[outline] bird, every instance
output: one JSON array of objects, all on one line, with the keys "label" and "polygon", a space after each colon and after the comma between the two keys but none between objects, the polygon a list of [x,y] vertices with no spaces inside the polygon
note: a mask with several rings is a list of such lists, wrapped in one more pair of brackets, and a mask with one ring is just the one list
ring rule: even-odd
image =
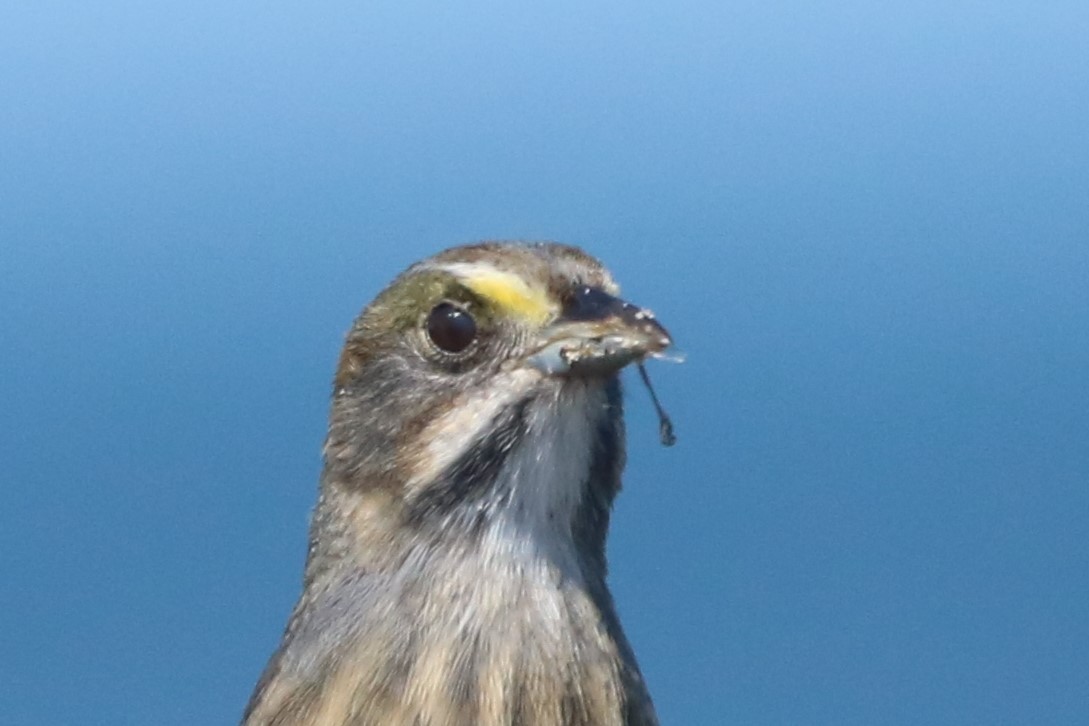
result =
[{"label": "bird", "polygon": [[666,351],[673,340],[651,311],[621,299],[618,286],[602,263],[577,247],[558,243],[484,242],[450,248],[408,267],[363,310],[348,332],[336,369],[318,499],[312,514],[301,596],[243,714],[243,726],[651,726],[658,723],[654,706],[607,585],[606,535],[626,458],[620,370]]}]

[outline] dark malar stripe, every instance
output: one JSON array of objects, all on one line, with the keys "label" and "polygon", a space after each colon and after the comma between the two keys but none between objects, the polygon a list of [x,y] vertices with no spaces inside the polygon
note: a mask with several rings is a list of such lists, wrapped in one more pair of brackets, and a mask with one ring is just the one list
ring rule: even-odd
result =
[{"label": "dark malar stripe", "polygon": [[584,559],[583,565],[592,569],[583,574],[592,579],[604,578],[605,568],[605,547],[611,507],[620,487],[620,478],[625,455],[622,393],[619,378],[613,378],[605,387],[606,410],[597,424],[593,445],[587,486],[584,491],[573,524],[573,532]]},{"label": "dark malar stripe", "polygon": [[486,496],[492,495],[501,469],[515,447],[526,437],[528,427],[527,416],[531,398],[527,397],[498,413],[487,428],[487,433],[474,441],[468,450],[442,473],[422,493],[408,504],[407,523],[418,526],[445,517],[455,510],[470,508]]}]

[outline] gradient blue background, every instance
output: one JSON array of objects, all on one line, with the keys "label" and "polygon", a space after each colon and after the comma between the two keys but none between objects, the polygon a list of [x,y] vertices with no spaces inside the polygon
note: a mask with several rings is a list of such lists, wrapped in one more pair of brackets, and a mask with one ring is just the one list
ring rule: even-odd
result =
[{"label": "gradient blue background", "polygon": [[679,445],[661,449],[645,392],[629,384],[630,465],[611,540],[612,585],[665,724],[1089,724],[1089,6],[1084,2],[562,2],[68,3],[43,1],[4,9],[0,40],[0,724],[234,724],[297,596],[332,374],[342,335],[359,309],[402,267],[447,245],[489,237],[550,238],[581,244],[608,262],[633,300],[653,307],[690,357],[684,366],[653,365],[651,373],[678,426]]}]

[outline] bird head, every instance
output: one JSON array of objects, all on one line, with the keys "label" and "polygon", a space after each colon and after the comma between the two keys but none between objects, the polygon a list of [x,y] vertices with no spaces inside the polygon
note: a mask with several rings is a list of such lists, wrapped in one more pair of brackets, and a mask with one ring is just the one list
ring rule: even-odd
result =
[{"label": "bird head", "polygon": [[485,243],[451,249],[411,266],[378,295],[351,327],[337,368],[322,497],[314,524],[322,529],[324,500],[335,500],[335,512],[323,517],[326,531],[315,540],[342,542],[362,538],[365,544],[357,555],[380,567],[377,559],[403,552],[405,543],[482,531],[496,520],[540,533],[543,522],[557,537],[583,535],[591,550],[603,546],[608,507],[618,487],[623,458],[623,429],[617,372],[626,365],[659,353],[671,344],[669,335],[649,311],[621,300],[618,287],[602,264],[576,247],[554,244]]}]

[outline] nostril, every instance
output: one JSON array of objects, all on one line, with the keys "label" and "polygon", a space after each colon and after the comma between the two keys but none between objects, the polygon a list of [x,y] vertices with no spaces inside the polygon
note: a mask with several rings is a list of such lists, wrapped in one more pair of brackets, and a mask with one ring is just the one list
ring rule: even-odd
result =
[{"label": "nostril", "polygon": [[606,317],[611,313],[615,313],[624,303],[600,289],[585,285],[577,285],[570,289],[563,302],[563,315],[570,320],[587,320],[600,319]]}]

